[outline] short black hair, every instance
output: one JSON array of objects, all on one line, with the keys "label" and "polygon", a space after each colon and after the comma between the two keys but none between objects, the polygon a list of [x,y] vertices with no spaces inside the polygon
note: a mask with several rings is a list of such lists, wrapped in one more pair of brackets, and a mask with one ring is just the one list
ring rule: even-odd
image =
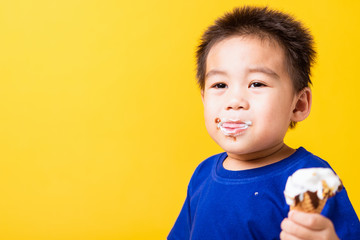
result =
[{"label": "short black hair", "polygon": [[236,8],[232,11],[217,19],[214,24],[207,29],[202,36],[201,41],[197,49],[196,55],[197,59],[197,77],[199,85],[202,91],[205,85],[206,63],[207,57],[209,52],[214,45],[220,41],[233,36],[242,36],[253,35],[262,38],[267,37],[276,41],[284,50],[287,63],[287,68],[290,76],[293,82],[294,89],[298,92],[311,84],[310,76],[311,74],[311,68],[315,60],[316,53],[314,46],[313,38],[308,30],[299,22],[289,15],[279,11],[271,10],[266,7],[256,7],[247,6],[240,8]]}]

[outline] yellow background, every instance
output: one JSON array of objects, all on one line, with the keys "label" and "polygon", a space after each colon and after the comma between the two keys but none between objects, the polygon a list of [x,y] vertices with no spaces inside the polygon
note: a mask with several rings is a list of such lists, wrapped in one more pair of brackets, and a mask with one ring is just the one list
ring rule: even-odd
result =
[{"label": "yellow background", "polygon": [[207,157],[222,150],[207,135],[203,122],[202,107],[199,91],[195,83],[195,48],[204,29],[226,11],[246,3],[269,6],[292,14],[310,28],[315,37],[318,57],[313,73],[313,106],[311,116],[288,134],[285,141],[293,147],[303,146],[330,162],[344,182],[356,211],[360,214],[359,172],[360,168],[358,148],[359,132],[359,42],[360,6],[358,1],[277,0],[272,1],[188,0],[181,1],[157,0],[124,1],[120,0],[2,0],[0,6],[0,239],[8,240],[19,239],[53,240],[58,239],[103,239],[165,239],[177,216],[185,198],[187,184],[196,166]]}]

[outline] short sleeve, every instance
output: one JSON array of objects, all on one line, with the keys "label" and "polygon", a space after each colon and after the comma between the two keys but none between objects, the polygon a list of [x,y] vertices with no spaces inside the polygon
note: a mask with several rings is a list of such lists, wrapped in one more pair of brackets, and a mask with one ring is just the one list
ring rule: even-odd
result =
[{"label": "short sleeve", "polygon": [[169,234],[167,239],[170,240],[185,240],[190,239],[191,224],[190,215],[190,205],[189,194],[188,194],[184,203],[181,211],[172,229]]},{"label": "short sleeve", "polygon": [[360,240],[360,223],[355,211],[352,205],[345,189],[345,188],[333,197],[328,200],[322,212],[322,214],[330,219],[333,223],[337,234],[340,239],[355,240]]}]

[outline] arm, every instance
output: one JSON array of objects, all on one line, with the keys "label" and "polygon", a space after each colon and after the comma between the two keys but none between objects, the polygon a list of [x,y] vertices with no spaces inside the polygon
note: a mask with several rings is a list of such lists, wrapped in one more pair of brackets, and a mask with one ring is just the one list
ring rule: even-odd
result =
[{"label": "arm", "polygon": [[170,240],[183,240],[190,239],[190,231],[191,226],[190,219],[190,205],[189,198],[187,195],[187,197],[180,213],[174,225],[169,234],[167,239]]},{"label": "arm", "polygon": [[319,214],[310,213],[306,213],[298,211],[290,211],[288,218],[285,218],[281,224],[282,231],[280,235],[280,239],[286,240],[309,239],[339,240],[338,236],[336,235],[333,223],[327,218]]}]

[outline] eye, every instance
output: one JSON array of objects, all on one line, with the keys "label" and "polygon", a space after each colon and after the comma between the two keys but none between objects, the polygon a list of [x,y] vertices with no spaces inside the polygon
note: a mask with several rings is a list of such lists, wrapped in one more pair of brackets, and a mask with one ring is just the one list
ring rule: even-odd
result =
[{"label": "eye", "polygon": [[252,82],[249,87],[258,88],[260,87],[264,87],[267,86],[263,83],[259,82]]},{"label": "eye", "polygon": [[212,88],[223,89],[223,88],[227,88],[227,85],[224,83],[217,83],[213,85]]}]

